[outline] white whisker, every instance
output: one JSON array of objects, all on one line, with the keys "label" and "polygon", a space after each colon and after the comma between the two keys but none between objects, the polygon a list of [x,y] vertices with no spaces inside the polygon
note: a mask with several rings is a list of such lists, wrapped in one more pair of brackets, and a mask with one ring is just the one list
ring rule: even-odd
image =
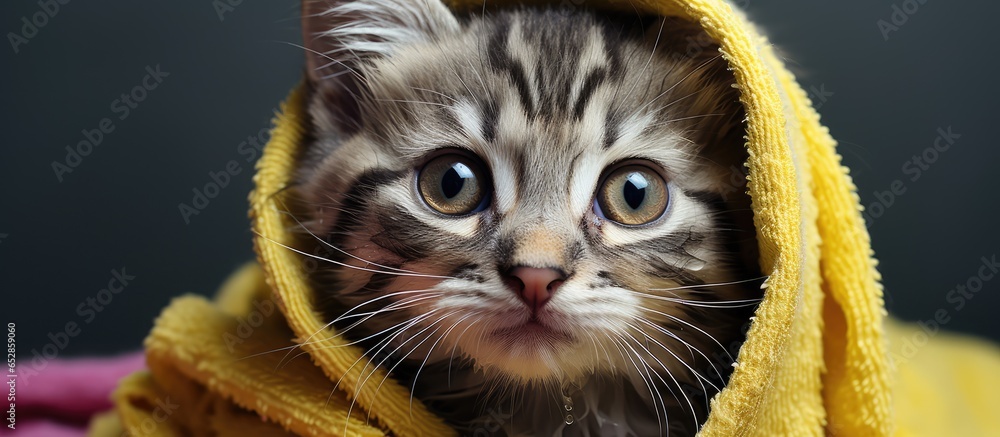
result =
[{"label": "white whisker", "polygon": [[412,274],[400,272],[389,272],[382,270],[378,270],[355,266],[339,262],[311,254],[305,252],[274,240],[255,231],[254,232],[259,236],[272,243],[297,253],[301,255],[329,263],[340,266],[366,272],[385,274],[400,276],[416,277],[438,279],[458,279],[450,276],[446,276],[421,274]]}]

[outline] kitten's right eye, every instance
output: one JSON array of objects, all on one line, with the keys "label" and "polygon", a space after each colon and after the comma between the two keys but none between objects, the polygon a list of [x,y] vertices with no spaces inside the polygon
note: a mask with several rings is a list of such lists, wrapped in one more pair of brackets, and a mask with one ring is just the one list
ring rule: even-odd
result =
[{"label": "kitten's right eye", "polygon": [[443,214],[456,216],[465,215],[482,211],[489,205],[489,188],[487,174],[478,160],[459,154],[447,154],[435,158],[426,164],[420,171],[418,175],[418,189],[425,202],[433,209]]}]

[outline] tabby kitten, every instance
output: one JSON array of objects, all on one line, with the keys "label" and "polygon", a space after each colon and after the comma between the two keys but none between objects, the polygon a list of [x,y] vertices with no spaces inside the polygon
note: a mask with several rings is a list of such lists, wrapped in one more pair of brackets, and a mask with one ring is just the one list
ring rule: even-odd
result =
[{"label": "tabby kitten", "polygon": [[300,158],[296,193],[305,249],[324,259],[310,274],[324,312],[340,333],[365,349],[373,365],[384,366],[418,398],[465,435],[685,435],[695,433],[708,414],[708,401],[724,385],[760,292],[751,213],[739,170],[745,158],[739,97],[717,47],[693,24],[676,19],[600,15],[581,9],[523,9],[455,14],[437,0],[304,0],[303,9],[309,95],[309,145]]}]

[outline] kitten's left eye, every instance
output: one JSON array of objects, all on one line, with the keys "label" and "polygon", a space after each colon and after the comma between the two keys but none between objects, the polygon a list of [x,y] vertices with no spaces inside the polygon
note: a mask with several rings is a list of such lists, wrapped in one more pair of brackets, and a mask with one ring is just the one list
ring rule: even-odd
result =
[{"label": "kitten's left eye", "polygon": [[652,222],[662,216],[666,209],[668,202],[668,191],[666,183],[659,173],[644,165],[626,165],[612,170],[604,179],[598,190],[596,198],[595,212],[606,218],[624,225],[640,225]]},{"label": "kitten's left eye", "polygon": [[425,202],[432,208],[441,213],[449,215],[464,215],[482,211],[488,206],[488,191],[487,174],[478,160],[459,154],[447,154],[435,158],[426,164],[420,171],[418,177],[418,189]]}]

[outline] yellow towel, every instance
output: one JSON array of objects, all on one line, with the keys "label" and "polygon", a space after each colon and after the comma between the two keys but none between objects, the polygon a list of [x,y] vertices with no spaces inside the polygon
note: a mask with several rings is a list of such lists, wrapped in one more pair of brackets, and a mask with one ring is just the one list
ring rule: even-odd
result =
[{"label": "yellow towel", "polygon": [[[1000,399],[1000,354],[996,347],[943,334],[922,337],[918,352],[902,356],[891,352],[890,342],[921,336],[914,326],[886,321],[878,275],[854,187],[830,137],[800,86],[774,55],[768,43],[727,3],[717,0],[590,1],[588,6],[681,17],[699,23],[719,44],[735,76],[747,114],[746,131],[750,180],[748,190],[753,202],[762,269],[770,279],[728,386],[712,400],[710,415],[700,436],[847,435],[999,435],[1000,415],[994,413]],[[145,345],[150,370],[125,379],[114,396],[117,414],[95,422],[92,435],[110,435],[124,429],[135,435],[183,435],[446,436],[456,434],[415,400],[411,405],[408,391],[380,369],[373,377],[385,384],[362,384],[361,351],[334,336],[315,309],[300,257],[281,245],[294,246],[291,218],[281,213],[297,150],[303,138],[303,97],[300,89],[286,101],[260,163],[250,201],[258,262],[235,274],[214,302],[198,297],[178,297],[160,316]],[[456,9],[482,6],[482,0],[452,0],[447,4]]]}]

